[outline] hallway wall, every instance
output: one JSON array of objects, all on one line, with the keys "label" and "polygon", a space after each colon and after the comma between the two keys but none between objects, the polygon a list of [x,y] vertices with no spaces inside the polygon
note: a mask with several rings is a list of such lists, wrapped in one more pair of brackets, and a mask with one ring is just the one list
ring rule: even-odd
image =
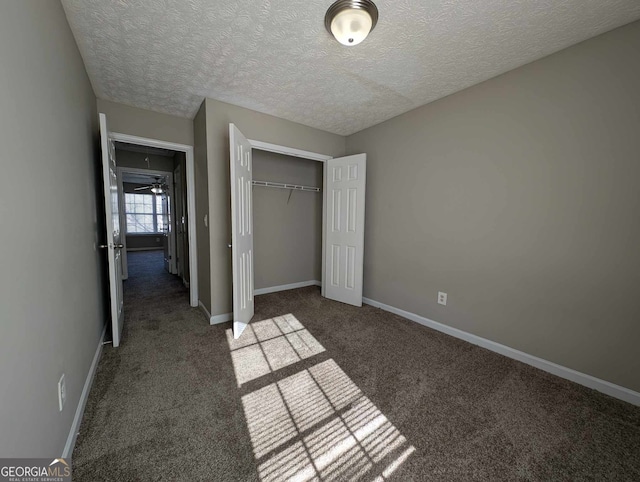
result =
[{"label": "hallway wall", "polygon": [[[129,151],[116,148],[116,163],[118,167],[126,167],[138,169],[147,169],[172,172],[174,167],[174,158],[170,157]],[[147,157],[149,159],[149,163],[145,162]]]},{"label": "hallway wall", "polygon": [[[3,259],[0,276],[0,453],[2,457],[58,457],[62,454],[86,378],[99,342],[106,316],[105,311],[102,253],[96,245],[104,241],[102,210],[101,175],[98,153],[96,100],[60,2],[33,0],[0,2],[0,141],[3,148],[3,170],[0,179],[0,218],[3,248],[11,253]],[[58,410],[57,383],[64,372],[68,397],[62,412]]]},{"label": "hallway wall", "polygon": [[152,111],[122,104],[102,99],[97,99],[97,105],[98,111],[107,115],[110,130],[114,132],[182,144],[193,145],[193,121],[190,119]]}]

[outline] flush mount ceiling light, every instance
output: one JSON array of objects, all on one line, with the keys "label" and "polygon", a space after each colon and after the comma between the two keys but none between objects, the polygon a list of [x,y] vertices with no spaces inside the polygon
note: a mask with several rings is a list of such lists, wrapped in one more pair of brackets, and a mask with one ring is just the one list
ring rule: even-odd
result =
[{"label": "flush mount ceiling light", "polygon": [[337,41],[346,46],[352,46],[357,45],[363,41],[374,28],[378,19],[378,10],[374,3],[370,0],[338,0],[330,6],[325,16],[325,26],[330,33],[335,37]]}]

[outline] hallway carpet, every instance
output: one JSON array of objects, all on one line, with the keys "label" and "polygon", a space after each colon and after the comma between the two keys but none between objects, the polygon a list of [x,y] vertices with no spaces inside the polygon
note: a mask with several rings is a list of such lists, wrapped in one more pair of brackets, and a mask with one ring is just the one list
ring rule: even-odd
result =
[{"label": "hallway carpet", "polygon": [[227,335],[232,323],[211,326],[200,310],[189,307],[188,293],[179,280],[162,269],[162,252],[130,253],[130,279],[125,282],[125,329],[121,347],[105,347],[88,401],[73,457],[73,481],[193,480],[222,481],[285,480],[451,480],[640,480],[640,408],[633,406],[369,306],[357,308],[327,300],[313,287],[255,297],[256,320],[235,342]]}]

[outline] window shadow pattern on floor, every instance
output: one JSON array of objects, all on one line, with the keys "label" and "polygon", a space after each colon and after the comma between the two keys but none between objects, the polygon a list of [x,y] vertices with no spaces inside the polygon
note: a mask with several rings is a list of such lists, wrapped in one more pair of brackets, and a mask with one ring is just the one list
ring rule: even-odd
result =
[{"label": "window shadow pattern on floor", "polygon": [[[329,358],[266,385],[242,396],[242,403],[260,478],[264,482],[289,480],[296,481],[338,481],[353,480],[386,481],[415,450],[398,430],[344,372],[333,359]],[[238,387],[326,351],[323,347],[291,313],[283,316],[250,324],[238,340],[234,340],[230,329],[227,333]]]}]

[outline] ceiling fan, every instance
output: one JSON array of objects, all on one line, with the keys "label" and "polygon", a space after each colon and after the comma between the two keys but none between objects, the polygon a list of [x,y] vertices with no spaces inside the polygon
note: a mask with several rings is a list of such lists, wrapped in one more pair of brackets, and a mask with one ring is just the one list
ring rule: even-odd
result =
[{"label": "ceiling fan", "polygon": [[162,177],[156,177],[154,182],[149,185],[140,187],[134,188],[134,191],[140,191],[149,189],[155,194],[162,194],[166,190],[167,186],[162,181],[161,183]]}]

